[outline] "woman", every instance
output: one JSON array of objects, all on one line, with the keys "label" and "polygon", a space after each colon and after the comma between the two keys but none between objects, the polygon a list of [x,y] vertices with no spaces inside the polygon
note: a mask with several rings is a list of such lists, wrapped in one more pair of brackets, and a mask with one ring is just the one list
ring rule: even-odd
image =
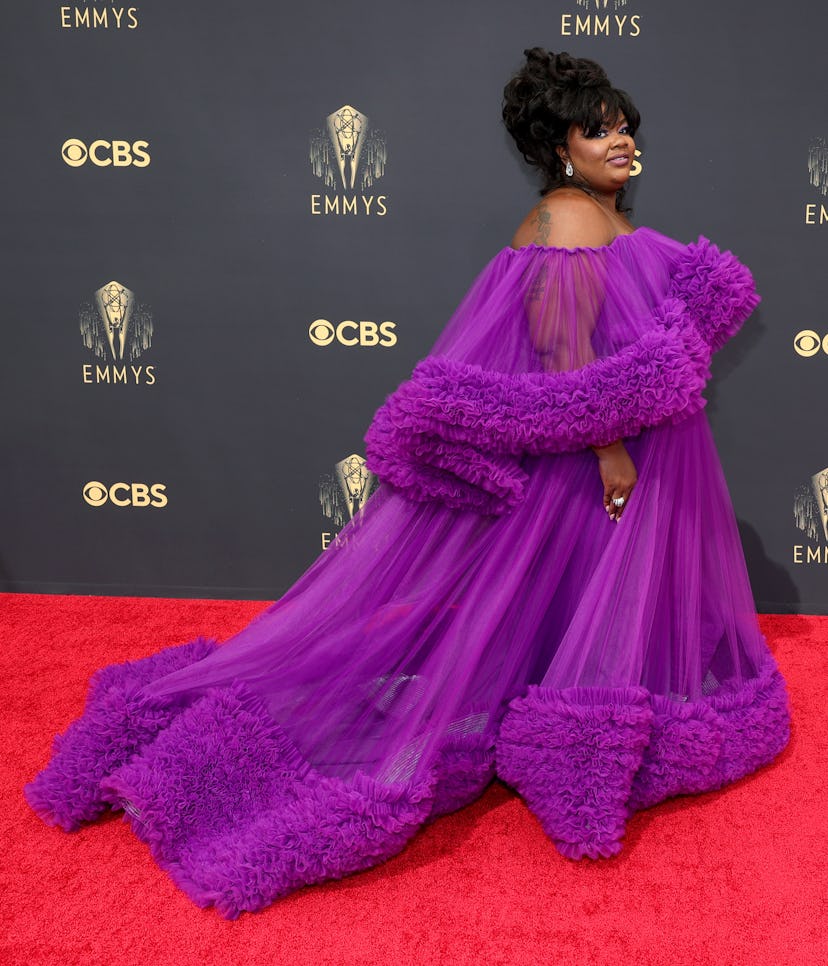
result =
[{"label": "woman", "polygon": [[[568,248],[605,246],[621,234],[631,234],[634,230],[620,205],[635,156],[634,134],[641,120],[629,97],[622,91],[608,91],[606,101],[584,95],[585,90],[605,90],[608,78],[598,65],[585,59],[576,61],[561,53],[556,59],[540,48],[527,51],[528,66],[510,82],[505,91],[504,120],[528,161],[537,165],[546,177],[541,202],[529,213],[511,241],[514,248],[530,244]],[[604,503],[611,520],[619,520],[636,480],[635,468],[621,440],[606,447],[594,447],[604,487]],[[560,95],[569,87],[573,88],[568,98]],[[550,85],[551,77],[557,78],[557,88]]]},{"label": "woman", "polygon": [[57,743],[51,764],[26,787],[27,799],[44,820],[68,829],[120,807],[160,863],[196,902],[234,918],[302,885],[364,869],[398,852],[423,823],[474,800],[495,774],[519,790],[561,852],[570,858],[610,856],[619,851],[627,815],[671,796],[719,787],[771,760],[788,741],[788,713],[784,685],[757,627],[735,521],[702,407],[711,353],[733,333],[757,303],[749,271],[704,239],[689,247],[626,221],[619,198],[632,164],[638,113],[595,63],[533,49],[505,92],[504,118],[524,154],[546,177],[542,200],[475,282],[429,355],[378,411],[366,437],[368,464],[383,480],[380,489],[326,551],[281,599],[224,646],[202,639],[96,674],[84,714]]}]

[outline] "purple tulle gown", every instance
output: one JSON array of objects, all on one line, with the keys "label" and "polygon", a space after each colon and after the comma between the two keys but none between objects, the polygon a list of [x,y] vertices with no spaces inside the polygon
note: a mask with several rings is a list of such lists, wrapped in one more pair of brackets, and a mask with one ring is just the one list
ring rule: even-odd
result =
[{"label": "purple tulle gown", "polygon": [[[786,689],[757,625],[736,523],[703,408],[711,354],[736,331],[758,301],[748,269],[706,240],[684,245],[643,227],[600,248],[505,248],[485,267],[427,357],[377,412],[365,438],[368,465],[382,481],[375,495],[283,597],[224,645],[202,639],[96,673],[83,715],[56,739],[52,760],[24,791],[41,818],[68,831],[114,807],[123,812],[160,864],[195,902],[233,918],[302,886],[366,869],[400,851],[423,823],[475,800],[496,774],[520,793],[558,849],[569,858],[612,856],[619,851],[628,815],[672,796],[718,788],[773,760],[789,739]],[[595,457],[589,448],[623,438],[640,478],[619,524],[608,519]]]}]

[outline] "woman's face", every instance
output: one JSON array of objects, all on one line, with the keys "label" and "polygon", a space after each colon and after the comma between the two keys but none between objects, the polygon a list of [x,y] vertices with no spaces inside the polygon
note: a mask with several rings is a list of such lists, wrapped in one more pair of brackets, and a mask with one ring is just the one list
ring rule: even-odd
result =
[{"label": "woman's face", "polygon": [[604,124],[593,137],[586,136],[579,125],[573,124],[569,131],[566,147],[557,149],[564,162],[570,160],[574,168],[573,178],[579,178],[585,181],[596,191],[606,193],[617,191],[625,184],[629,177],[635,154],[635,143],[625,117],[621,114],[613,124]]}]

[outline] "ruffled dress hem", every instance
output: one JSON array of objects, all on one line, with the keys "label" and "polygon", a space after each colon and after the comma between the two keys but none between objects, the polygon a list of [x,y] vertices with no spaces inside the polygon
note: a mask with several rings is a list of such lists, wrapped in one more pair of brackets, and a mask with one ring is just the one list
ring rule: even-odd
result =
[{"label": "ruffled dress hem", "polygon": [[214,906],[226,919],[260,909],[295,889],[369,868],[399,853],[423,823],[475,800],[495,775],[519,791],[561,854],[571,859],[609,857],[619,852],[627,817],[674,795],[713,790],[771,761],[788,741],[788,710],[784,683],[771,658],[756,677],[734,691],[723,690],[701,701],[683,702],[648,693],[644,688],[575,688],[556,690],[533,685],[509,703],[497,733],[458,734],[446,743],[427,780],[415,784],[378,782],[359,769],[347,780],[323,775],[307,761],[269,713],[264,702],[241,683],[212,689],[187,705],[146,699],[140,690],[152,677],[208,656],[217,645],[199,640],[137,661],[111,667],[94,682],[84,715],[59,740],[51,763],[25,790],[26,799],[43,820],[71,831],[110,808],[123,809],[131,827],[181,889],[200,907]]}]

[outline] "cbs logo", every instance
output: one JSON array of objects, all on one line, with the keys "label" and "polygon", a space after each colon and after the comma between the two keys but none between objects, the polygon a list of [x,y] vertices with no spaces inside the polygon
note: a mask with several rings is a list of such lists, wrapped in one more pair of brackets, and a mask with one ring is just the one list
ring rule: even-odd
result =
[{"label": "cbs logo", "polygon": [[148,150],[149,146],[147,140],[138,140],[131,143],[123,140],[95,140],[87,147],[85,143],[77,139],[71,138],[64,142],[61,148],[61,155],[65,163],[72,167],[80,167],[89,160],[93,165],[100,167],[119,167],[132,166],[142,168],[148,166],[151,160]]},{"label": "cbs logo", "polygon": [[346,320],[335,325],[325,319],[317,319],[309,325],[308,334],[310,339],[316,346],[326,346],[336,341],[345,346],[377,346],[389,347],[396,344],[395,322],[385,321],[378,325],[371,321],[358,321]]},{"label": "cbs logo", "polygon": [[823,338],[816,332],[812,330],[801,330],[794,338],[793,343],[795,352],[802,357],[812,357],[822,351],[828,355],[828,334]]},{"label": "cbs logo", "polygon": [[86,503],[95,508],[103,505],[108,501],[117,507],[144,507],[149,506],[161,508],[167,506],[168,500],[165,492],[166,486],[158,483],[150,485],[139,483],[114,483],[108,487],[97,481],[91,481],[83,487],[83,497]]}]

